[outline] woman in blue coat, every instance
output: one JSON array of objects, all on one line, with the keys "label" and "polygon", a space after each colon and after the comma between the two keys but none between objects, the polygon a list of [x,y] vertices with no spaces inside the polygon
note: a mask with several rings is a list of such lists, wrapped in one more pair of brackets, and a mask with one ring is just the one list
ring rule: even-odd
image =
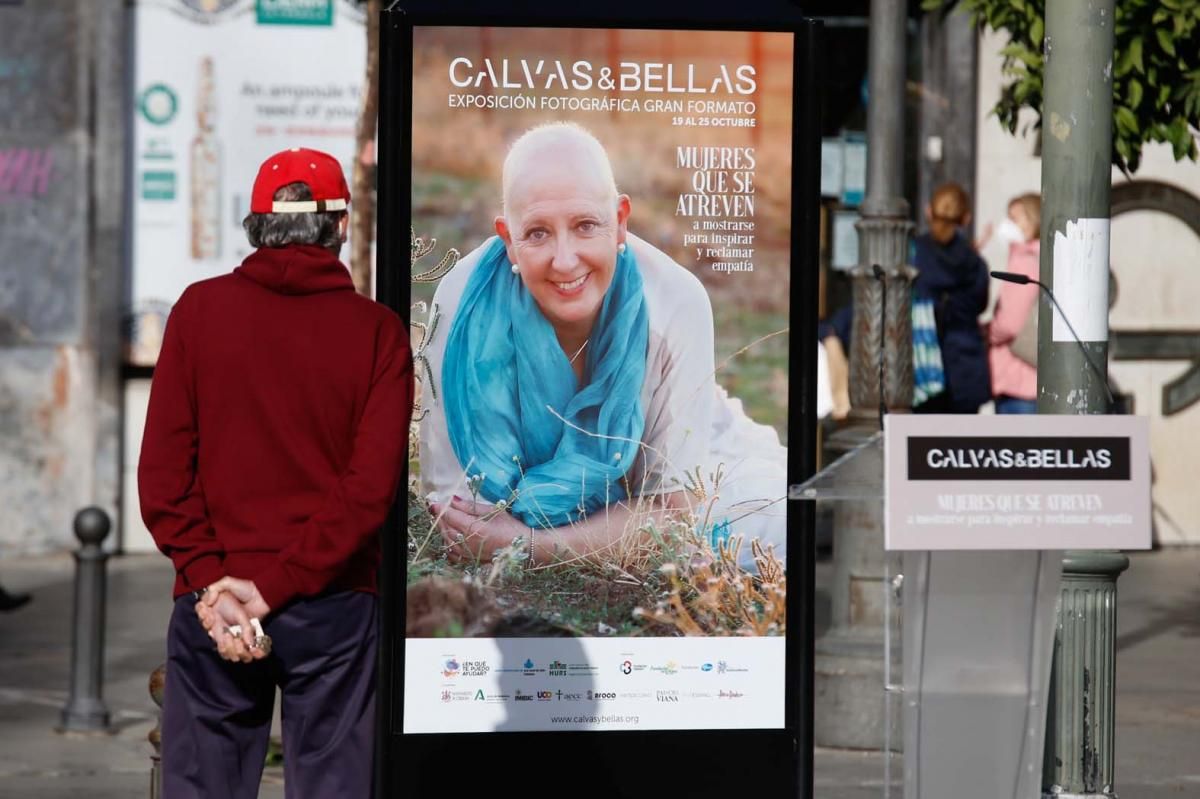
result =
[{"label": "woman in blue coat", "polygon": [[986,344],[981,332],[978,317],[986,307],[988,296],[988,268],[961,229],[970,222],[970,200],[964,189],[954,182],[937,187],[925,212],[930,231],[916,238],[914,264],[919,272],[913,286],[914,297],[931,299],[934,306],[938,336],[945,376],[945,390],[914,408],[917,413],[977,413],[979,407],[991,399],[990,379]]}]

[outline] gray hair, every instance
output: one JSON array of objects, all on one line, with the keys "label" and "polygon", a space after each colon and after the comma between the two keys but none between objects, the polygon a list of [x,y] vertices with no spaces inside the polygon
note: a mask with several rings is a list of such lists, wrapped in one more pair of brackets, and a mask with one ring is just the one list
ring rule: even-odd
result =
[{"label": "gray hair", "polygon": [[[339,231],[339,222],[347,211],[328,211],[323,212],[283,213],[250,213],[243,221],[243,226],[252,247],[259,248],[279,248],[289,245],[319,245],[338,255],[344,240]],[[310,188],[304,182],[292,182],[275,191],[274,200],[288,202],[309,201],[313,199]]]}]

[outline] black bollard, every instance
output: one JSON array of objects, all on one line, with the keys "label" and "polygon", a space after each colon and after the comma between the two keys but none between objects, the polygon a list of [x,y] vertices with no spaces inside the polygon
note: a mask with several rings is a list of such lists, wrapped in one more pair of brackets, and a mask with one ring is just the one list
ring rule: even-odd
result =
[{"label": "black bollard", "polygon": [[110,715],[101,695],[103,678],[106,593],[106,562],[109,556],[100,546],[111,530],[110,518],[98,507],[88,507],[78,512],[74,521],[74,533],[82,544],[75,553],[76,569],[70,692],[68,701],[62,712],[61,730],[68,732],[108,732]]}]

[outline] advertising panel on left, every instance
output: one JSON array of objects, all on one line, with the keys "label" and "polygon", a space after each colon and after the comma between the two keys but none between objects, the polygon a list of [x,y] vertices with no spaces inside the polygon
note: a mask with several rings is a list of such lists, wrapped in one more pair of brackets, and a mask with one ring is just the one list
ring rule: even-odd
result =
[{"label": "advertising panel on left", "polygon": [[[126,361],[145,368],[156,363],[168,312],[189,284],[232,271],[252,250],[242,226],[250,208],[251,185],[260,164],[271,154],[297,146],[328,152],[338,159],[347,175],[351,174],[366,52],[365,13],[353,0],[280,1],[244,0],[139,0],[134,4],[135,30],[132,178],[132,284],[127,311]],[[312,53],[338,53],[337,58],[310,58]]]}]

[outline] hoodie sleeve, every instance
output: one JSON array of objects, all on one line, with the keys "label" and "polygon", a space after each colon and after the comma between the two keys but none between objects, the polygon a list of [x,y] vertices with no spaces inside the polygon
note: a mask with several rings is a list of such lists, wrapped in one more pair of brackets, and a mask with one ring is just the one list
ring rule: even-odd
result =
[{"label": "hoodie sleeve", "polygon": [[323,507],[306,522],[293,542],[254,581],[266,603],[275,611],[296,597],[318,595],[340,575],[350,559],[378,533],[393,506],[406,455],[413,394],[413,368],[407,335],[401,320],[390,312],[377,334],[375,365],[370,387],[358,425],[348,466],[325,500]]},{"label": "hoodie sleeve", "polygon": [[179,576],[190,590],[198,590],[223,577],[223,549],[210,522],[197,470],[198,430],[193,375],[186,346],[189,296],[186,291],[173,308],[166,327],[163,343],[155,368],[138,467],[138,485],[142,517],[159,549],[171,559]]}]

